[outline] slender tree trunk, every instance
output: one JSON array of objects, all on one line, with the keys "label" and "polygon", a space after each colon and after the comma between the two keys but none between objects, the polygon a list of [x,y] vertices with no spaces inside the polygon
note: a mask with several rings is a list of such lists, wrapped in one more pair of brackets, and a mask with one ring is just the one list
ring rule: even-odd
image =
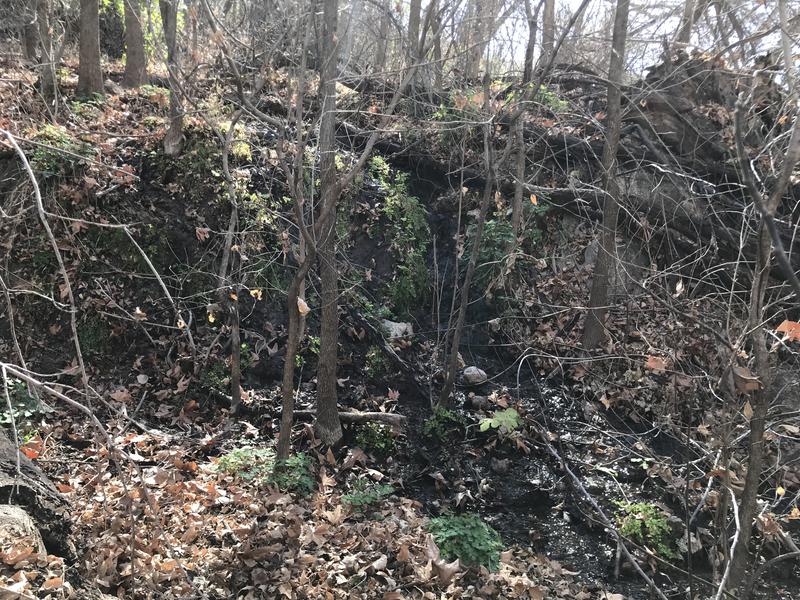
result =
[{"label": "slender tree trunk", "polygon": [[336,102],[336,90],[335,86],[338,45],[336,39],[337,17],[337,0],[323,0],[323,59],[320,75],[320,95],[323,99],[318,150],[320,158],[320,187],[322,212],[327,214],[321,226],[318,253],[321,276],[321,298],[320,347],[317,378],[317,414],[315,422],[315,433],[325,444],[332,445],[341,440],[342,432],[338,414],[336,373],[338,360],[338,278],[335,237],[336,208],[339,192],[335,162],[336,143],[335,136]]},{"label": "slender tree trunk", "polygon": [[95,93],[99,94],[103,93],[103,77],[101,65],[99,34],[99,0],[80,0],[79,66],[79,76],[77,90],[78,96],[87,96]]},{"label": "slender tree trunk", "polygon": [[433,64],[432,66],[434,74],[433,83],[433,91],[438,93],[442,91],[443,87],[443,77],[442,48],[442,35],[443,25],[440,13],[438,11],[434,17],[433,48]]},{"label": "slender tree trunk", "polygon": [[523,187],[525,183],[525,174],[526,152],[524,137],[524,119],[518,118],[513,127],[513,133],[515,137],[516,152],[515,171],[515,182],[514,195],[512,207],[512,227],[514,239],[512,243],[512,251],[516,248],[521,231],[523,208]]},{"label": "slender tree trunk", "polygon": [[380,8],[379,24],[378,39],[376,40],[377,45],[374,62],[375,67],[380,70],[386,70],[386,63],[388,43],[388,37],[390,22],[388,8]]},{"label": "slender tree trunk", "polygon": [[[492,133],[494,125],[489,119],[484,127],[484,161],[486,172],[486,178],[468,264],[467,269],[460,287],[461,298],[456,321],[452,334],[452,339],[445,372],[445,381],[440,395],[438,404],[442,406],[449,406],[456,376],[461,337],[463,330],[469,303],[471,282],[478,263],[483,233],[486,219],[491,202],[495,179]],[[485,104],[484,108],[488,115],[490,98],[489,89],[489,76],[488,71],[484,78],[484,92]]]},{"label": "slender tree trunk", "polygon": [[32,0],[29,5],[28,12],[26,19],[27,23],[22,28],[22,32],[23,53],[26,60],[35,62],[36,58],[39,36],[36,21],[37,4],[36,0]]},{"label": "slender tree trunk", "polygon": [[531,11],[531,0],[525,0],[526,17],[529,29],[529,33],[525,56],[522,83],[527,84],[531,82],[533,78],[533,70],[536,39],[538,32],[538,22],[539,16],[544,0],[541,0],[537,5],[535,11]]},{"label": "slender tree trunk", "polygon": [[684,4],[683,13],[675,39],[675,44],[681,46],[688,46],[691,39],[692,28],[694,23],[695,5],[695,0],[684,0]]},{"label": "slender tree trunk", "polygon": [[363,7],[363,0],[353,0],[351,4],[351,8],[349,12],[345,37],[344,48],[342,52],[341,63],[343,68],[347,68],[351,60],[355,37],[355,31],[358,25],[358,21],[360,20]]},{"label": "slender tree trunk", "polygon": [[179,53],[177,45],[177,0],[160,0],[159,4],[167,49],[168,66],[170,87],[170,125],[164,139],[164,150],[167,155],[174,156],[180,154],[183,144],[182,123],[183,113],[178,79],[179,59]]},{"label": "slender tree trunk", "polygon": [[594,269],[589,305],[590,309],[586,320],[583,338],[584,348],[589,349],[596,347],[605,337],[605,320],[609,295],[610,281],[616,265],[616,234],[620,192],[616,172],[617,163],[616,154],[620,133],[621,111],[621,86],[624,63],[629,5],[629,0],[617,0],[609,72],[606,141],[604,147],[602,160],[605,195],[601,239],[600,247]]},{"label": "slender tree trunk", "polygon": [[419,43],[421,18],[421,0],[410,0],[410,7],[408,25],[407,54],[410,63],[415,63],[418,59],[417,52]]},{"label": "slender tree trunk", "polygon": [[52,33],[50,30],[50,17],[51,9],[50,0],[38,0],[37,5],[37,16],[39,35],[39,46],[41,51],[40,68],[40,85],[42,94],[47,100],[51,100],[55,99],[57,91],[57,82],[55,56],[53,45]]},{"label": "slender tree trunk", "polygon": [[555,36],[555,0],[544,0],[544,10],[542,28],[542,50],[539,61],[539,65],[547,64],[554,50]]},{"label": "slender tree trunk", "polygon": [[125,44],[126,49],[125,64],[125,70],[122,84],[127,87],[137,87],[143,85],[147,80],[146,58],[139,0],[124,0]]}]

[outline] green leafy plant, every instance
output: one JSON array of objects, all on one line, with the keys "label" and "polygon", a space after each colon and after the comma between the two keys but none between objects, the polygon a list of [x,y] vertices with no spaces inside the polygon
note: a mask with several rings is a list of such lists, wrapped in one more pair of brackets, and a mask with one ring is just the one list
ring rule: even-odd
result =
[{"label": "green leafy plant", "polygon": [[285,460],[276,460],[274,449],[267,447],[244,447],[235,449],[218,459],[218,468],[227,473],[260,485],[272,485],[284,491],[297,493],[304,495],[311,493],[316,487],[316,482],[312,470],[312,459],[306,453],[299,453]]},{"label": "green leafy plant", "polygon": [[449,409],[440,406],[436,406],[433,411],[433,415],[426,420],[423,425],[423,433],[426,437],[433,438],[444,441],[453,434],[458,431],[462,431],[465,425],[465,421],[462,416]]},{"label": "green leafy plant", "polygon": [[0,391],[0,425],[10,425],[12,422],[12,416],[19,433],[25,426],[25,422],[31,421],[35,417],[47,412],[46,408],[35,396],[31,395],[26,384],[22,381],[13,378],[9,378],[7,383],[9,396],[12,408],[12,412],[8,412],[8,404],[5,398],[5,392]]},{"label": "green leafy plant", "polygon": [[619,509],[617,516],[617,523],[620,533],[636,542],[649,548],[665,558],[673,559],[677,557],[673,542],[671,538],[672,530],[669,524],[667,516],[662,510],[653,504],[644,502],[633,503],[629,502],[617,502]]},{"label": "green leafy plant", "polygon": [[358,479],[354,483],[349,493],[342,496],[342,502],[347,505],[357,510],[363,511],[368,507],[376,504],[394,493],[394,488],[392,485],[369,482],[363,479]]},{"label": "green leafy plant", "polygon": [[[504,220],[486,220],[478,255],[478,261],[473,280],[476,288],[485,289],[494,280],[498,277],[505,266],[509,248],[514,240],[513,228],[509,222]],[[464,269],[471,256],[476,230],[475,224],[468,226],[465,250],[461,258]]]},{"label": "green leafy plant", "polygon": [[275,460],[275,453],[272,448],[264,447],[241,447],[233,450],[221,457],[217,463],[219,468],[223,471],[247,481],[264,481],[271,475]]},{"label": "green leafy plant", "polygon": [[373,377],[378,377],[386,373],[388,369],[387,361],[383,354],[382,350],[377,346],[371,346],[368,350],[366,355],[364,368],[368,376]]},{"label": "green leafy plant", "polygon": [[303,495],[307,495],[314,491],[316,487],[316,481],[312,469],[312,459],[307,453],[298,453],[284,460],[276,461],[272,472],[268,478],[268,483],[272,484],[282,490],[295,492]]},{"label": "green leafy plant", "polygon": [[428,296],[430,285],[426,263],[427,259],[427,249],[431,236],[425,209],[419,199],[408,193],[408,175],[404,173],[393,173],[388,164],[382,157],[375,156],[371,159],[369,165],[369,176],[378,183],[386,195],[379,209],[387,225],[384,235],[397,262],[393,280],[388,284],[387,293],[397,314],[401,314],[418,305]]},{"label": "green leafy plant", "polygon": [[534,99],[555,113],[560,113],[566,111],[569,107],[569,102],[559,97],[557,93],[543,85],[541,85]]},{"label": "green leafy plant", "polygon": [[503,548],[502,538],[499,533],[476,514],[470,513],[459,515],[445,515],[431,519],[428,525],[428,529],[432,535],[442,555],[448,560],[460,559],[463,564],[469,566],[482,566],[491,571],[497,570],[499,566],[500,554]]},{"label": "green leafy plant", "polygon": [[83,352],[89,355],[103,354],[110,348],[110,342],[111,330],[108,324],[97,316],[90,315],[83,320],[78,326],[78,336]]},{"label": "green leafy plant", "polygon": [[363,449],[381,458],[388,456],[396,449],[396,442],[391,427],[377,423],[367,423],[360,426],[356,435],[355,440],[356,444]]},{"label": "green leafy plant", "polygon": [[503,433],[514,431],[521,425],[521,418],[518,412],[512,408],[508,408],[501,411],[496,411],[492,417],[487,417],[481,420],[480,425],[480,431],[484,432],[490,429],[498,429]]},{"label": "green leafy plant", "polygon": [[73,137],[69,131],[61,126],[48,124],[44,126],[31,136],[32,140],[39,143],[31,155],[31,164],[35,171],[44,178],[49,178],[59,176],[69,177],[77,175],[85,166],[85,159],[90,159],[93,155],[91,146]]}]

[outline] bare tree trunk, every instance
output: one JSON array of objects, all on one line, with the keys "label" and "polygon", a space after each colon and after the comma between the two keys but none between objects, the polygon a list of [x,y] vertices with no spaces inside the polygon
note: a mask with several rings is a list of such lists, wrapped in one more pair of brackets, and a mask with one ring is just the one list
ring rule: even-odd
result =
[{"label": "bare tree trunk", "polygon": [[374,64],[377,69],[386,70],[386,59],[388,43],[388,35],[390,23],[388,8],[381,8],[380,11],[378,36]]},{"label": "bare tree trunk", "polygon": [[23,27],[21,33],[22,33],[23,53],[25,58],[29,61],[35,61],[36,57],[39,37],[36,21],[37,4],[36,0],[31,0],[26,17],[27,22]]},{"label": "bare tree trunk", "polygon": [[674,42],[676,45],[683,46],[688,46],[691,39],[692,28],[694,23],[695,5],[695,0],[684,0],[683,14],[679,26]]},{"label": "bare tree trunk", "polygon": [[619,209],[618,197],[620,192],[616,172],[616,153],[620,135],[621,109],[621,86],[624,63],[629,5],[629,0],[617,0],[609,71],[607,119],[607,130],[602,160],[605,195],[601,238],[601,242],[594,270],[589,304],[590,310],[584,327],[583,344],[587,350],[596,347],[605,337],[605,320],[609,295],[610,281],[615,268],[617,221]]},{"label": "bare tree trunk", "polygon": [[[461,337],[469,305],[470,287],[479,257],[483,232],[488,211],[491,203],[495,180],[492,132],[494,125],[489,119],[484,127],[484,161],[486,172],[486,178],[468,264],[467,269],[460,287],[461,298],[456,323],[453,329],[451,345],[446,367],[445,380],[439,399],[438,404],[442,406],[449,405],[455,380],[458,363],[458,357]],[[484,93],[485,103],[484,108],[488,115],[489,109],[490,95],[489,85],[490,79],[487,71],[484,80]]]},{"label": "bare tree trunk", "polygon": [[351,60],[355,37],[355,31],[363,9],[363,0],[353,0],[350,8],[345,36],[344,48],[342,52],[341,61],[343,68],[347,68]]},{"label": "bare tree trunk", "polygon": [[443,88],[443,77],[442,48],[442,35],[443,25],[441,15],[438,10],[434,17],[433,46],[433,63],[432,67],[434,72],[433,91],[439,93]]},{"label": "bare tree trunk", "polygon": [[316,434],[325,444],[332,445],[341,440],[342,432],[338,414],[336,373],[338,360],[338,273],[336,263],[335,223],[339,189],[335,163],[336,141],[335,136],[336,102],[336,71],[338,48],[336,39],[337,17],[337,0],[323,0],[323,61],[320,74],[320,95],[323,99],[318,150],[320,158],[320,174],[321,212],[326,215],[321,225],[318,254],[321,276],[321,298],[320,347],[317,380],[317,417],[314,424]]},{"label": "bare tree trunk", "polygon": [[544,10],[542,28],[542,52],[538,62],[541,65],[547,64],[554,50],[555,36],[555,0],[544,0]]},{"label": "bare tree trunk", "polygon": [[410,0],[410,8],[408,25],[407,56],[411,64],[418,60],[417,52],[419,44],[421,16],[421,0]]},{"label": "bare tree trunk", "polygon": [[166,154],[170,156],[177,156],[181,152],[183,144],[182,123],[183,114],[178,83],[179,53],[177,45],[177,0],[160,0],[159,4],[167,49],[168,66],[170,87],[170,125],[164,139],[164,149]]},{"label": "bare tree trunk", "polygon": [[55,99],[57,91],[57,81],[54,49],[52,35],[50,31],[50,20],[51,9],[50,0],[37,0],[37,16],[39,35],[39,46],[41,51],[40,68],[40,85],[42,94],[47,100],[51,100]]},{"label": "bare tree trunk", "polygon": [[147,82],[146,58],[139,0],[124,0],[125,44],[126,51],[125,62],[125,70],[122,84],[127,87],[138,87]]},{"label": "bare tree trunk", "polygon": [[77,90],[78,95],[83,96],[103,93],[103,77],[101,65],[99,34],[99,0],[80,0],[79,67],[79,76]]},{"label": "bare tree trunk", "polygon": [[521,230],[523,207],[523,187],[525,183],[525,171],[526,155],[524,137],[524,119],[518,119],[513,126],[513,133],[515,137],[516,153],[514,195],[512,207],[512,227],[514,239],[512,243],[512,250],[516,248]]},{"label": "bare tree trunk", "polygon": [[526,84],[531,82],[533,77],[533,59],[535,51],[535,47],[538,30],[538,22],[539,16],[544,0],[541,0],[537,5],[535,11],[531,11],[531,0],[525,0],[526,19],[529,27],[529,33],[525,56],[522,83]]},{"label": "bare tree trunk", "polygon": [[[757,187],[745,146],[745,108],[752,100],[752,93],[748,98],[743,91],[738,98],[734,117],[737,157],[745,188],[761,216],[756,264],[752,283],[748,322],[756,371],[761,385],[751,395],[752,416],[750,420],[749,452],[745,482],[739,506],[739,521],[741,528],[732,552],[727,590],[740,590],[742,598],[749,594],[746,584],[747,568],[752,562],[749,546],[753,523],[758,507],[758,494],[764,463],[764,440],[765,424],[770,402],[771,369],[767,341],[763,333],[765,292],[769,286],[770,262],[774,248],[777,261],[795,291],[796,298],[800,300],[800,282],[792,268],[775,225],[774,217],[790,182],[794,169],[800,160],[800,117],[796,117],[780,173],[768,197]],[[790,92],[788,104],[797,97],[792,61],[792,44],[787,32],[788,18],[785,0],[779,0],[779,5],[785,73]]]}]

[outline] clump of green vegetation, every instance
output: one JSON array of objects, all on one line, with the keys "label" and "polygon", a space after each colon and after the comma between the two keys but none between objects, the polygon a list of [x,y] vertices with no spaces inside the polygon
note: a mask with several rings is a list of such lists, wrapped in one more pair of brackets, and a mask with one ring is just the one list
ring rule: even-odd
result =
[{"label": "clump of green vegetation", "polygon": [[273,471],[267,481],[282,490],[294,492],[303,495],[307,495],[314,491],[316,487],[316,481],[312,469],[312,459],[307,453],[298,453],[285,460],[280,461],[276,461]]},{"label": "clump of green vegetation", "polygon": [[[504,220],[487,220],[484,226],[476,268],[473,278],[474,285],[482,290],[487,288],[491,282],[498,278],[506,264],[509,249],[514,239],[512,224]],[[468,227],[465,249],[461,259],[465,269],[471,255],[476,232],[476,224]]]},{"label": "clump of green vegetation", "polygon": [[276,460],[274,449],[267,447],[241,447],[233,450],[219,459],[218,466],[223,471],[247,481],[262,485],[272,485],[283,491],[307,495],[315,489],[316,483],[312,470],[312,460],[306,453],[299,453],[285,460]]},{"label": "clump of green vegetation", "polygon": [[388,364],[380,347],[372,345],[368,350],[365,359],[365,370],[367,375],[371,377],[378,377],[385,374],[388,369]]},{"label": "clump of green vegetation", "polygon": [[349,493],[342,496],[342,502],[347,505],[357,510],[363,511],[368,507],[376,504],[394,493],[394,487],[387,484],[373,483],[363,479],[358,479],[354,483]]},{"label": "clump of green vegetation", "polygon": [[67,129],[58,125],[47,124],[31,136],[32,140],[42,145],[37,145],[31,156],[31,164],[36,173],[45,178],[50,178],[58,176],[71,177],[81,172],[85,166],[85,159],[90,159],[93,155],[91,146],[73,137]]},{"label": "clump of green vegetation", "polygon": [[566,111],[569,107],[569,102],[559,97],[557,93],[543,85],[541,85],[534,99],[552,111],[554,113],[560,113]]},{"label": "clump of green vegetation", "polygon": [[108,350],[110,343],[111,329],[105,321],[96,316],[91,316],[84,319],[78,326],[78,338],[83,352],[88,355],[95,355],[104,353]]},{"label": "clump of green vegetation", "polygon": [[427,298],[430,290],[428,273],[426,264],[427,250],[431,235],[426,212],[419,199],[408,194],[408,175],[403,173],[392,174],[390,167],[382,157],[377,156],[370,159],[369,170],[370,177],[379,183],[386,195],[379,210],[387,222],[387,226],[384,236],[390,243],[390,249],[398,262],[393,280],[389,283],[387,291],[396,313],[402,313],[419,304]]},{"label": "clump of green vegetation", "polygon": [[501,411],[496,411],[492,417],[487,417],[481,420],[480,425],[480,431],[484,432],[490,429],[498,429],[503,433],[511,432],[517,429],[521,424],[521,418],[518,412],[513,408],[508,408]]},{"label": "clump of green vegetation", "polygon": [[[228,386],[230,374],[230,365],[227,359],[218,359],[209,365],[203,373],[201,381],[205,386],[224,392]],[[252,356],[250,350],[250,346],[246,343],[242,343],[240,347],[240,369],[243,374],[252,364]]]},{"label": "clump of green vegetation", "polygon": [[495,571],[499,568],[500,554],[503,548],[502,538],[499,533],[476,514],[470,513],[459,515],[445,515],[431,519],[428,525],[428,529],[432,535],[442,555],[448,560],[460,559],[463,564],[469,566],[482,566],[491,571]]},{"label": "clump of green vegetation", "polygon": [[218,462],[218,468],[229,474],[234,475],[246,481],[260,482],[266,480],[270,475],[274,466],[275,458],[275,453],[272,448],[264,447],[241,447],[233,450],[221,457]]},{"label": "clump of green vegetation", "polygon": [[440,406],[436,406],[433,411],[433,415],[426,420],[423,425],[423,434],[427,437],[436,439],[440,441],[444,441],[455,433],[463,430],[466,422],[462,416],[449,409]]},{"label": "clump of green vegetation", "polygon": [[363,449],[374,454],[380,458],[384,458],[392,454],[396,447],[396,441],[390,426],[377,423],[367,423],[359,427],[355,440],[356,444]]},{"label": "clump of green vegetation", "polygon": [[628,502],[616,502],[620,509],[617,513],[617,523],[620,533],[638,543],[645,546],[654,551],[659,555],[669,559],[675,559],[677,555],[670,538],[672,531],[666,514],[654,504],[643,502],[634,503]]},{"label": "clump of green vegetation", "polygon": [[[5,398],[5,392],[0,392],[0,424],[9,426],[12,422],[12,417],[19,433],[25,426],[25,424],[30,422],[33,418],[46,412],[46,407],[34,396],[30,393],[26,384],[22,381],[13,378],[9,378],[7,383],[9,396],[12,408],[12,412],[8,412],[8,404]],[[25,443],[31,435],[23,435],[21,442]]]}]

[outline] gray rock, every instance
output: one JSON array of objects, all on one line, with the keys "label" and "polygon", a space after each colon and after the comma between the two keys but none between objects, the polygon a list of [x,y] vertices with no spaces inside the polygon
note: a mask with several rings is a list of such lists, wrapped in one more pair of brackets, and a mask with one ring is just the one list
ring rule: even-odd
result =
[{"label": "gray rock", "polygon": [[473,366],[466,367],[463,372],[463,376],[465,381],[468,385],[479,385],[486,382],[488,378],[486,373],[481,369],[477,367]]},{"label": "gray rock", "polygon": [[400,338],[401,337],[414,335],[412,323],[396,322],[384,319],[381,324],[390,339]]}]

